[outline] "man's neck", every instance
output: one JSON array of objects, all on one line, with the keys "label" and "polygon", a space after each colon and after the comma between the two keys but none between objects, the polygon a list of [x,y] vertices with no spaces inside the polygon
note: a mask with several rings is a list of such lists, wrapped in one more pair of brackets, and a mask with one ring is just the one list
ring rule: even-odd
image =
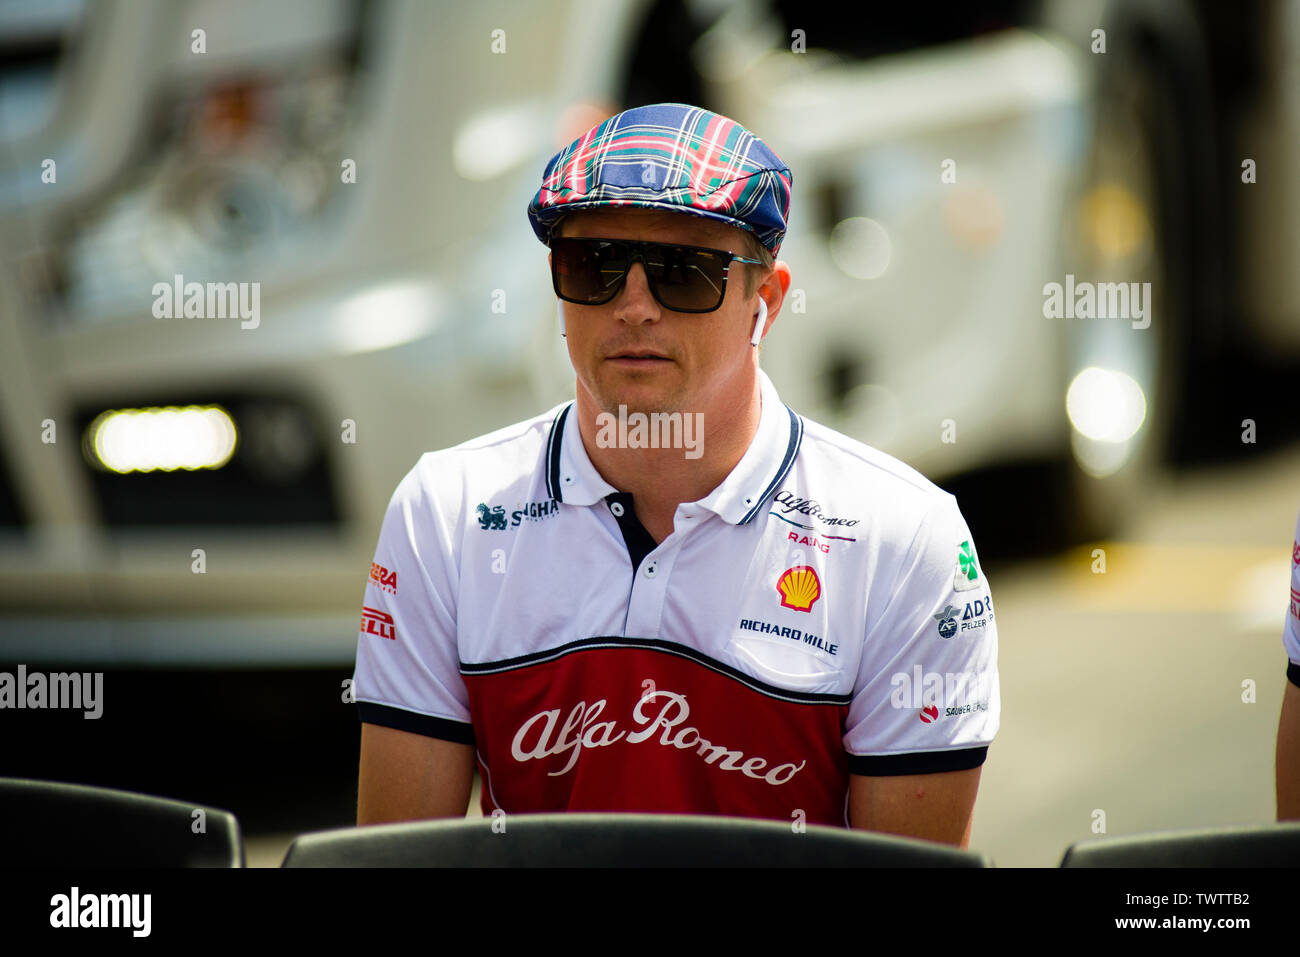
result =
[{"label": "man's neck", "polygon": [[[679,504],[701,500],[718,487],[745,455],[759,427],[762,403],[761,387],[755,370],[748,402],[714,402],[715,407],[677,415],[684,431],[689,425],[684,420],[690,414],[699,425],[693,436],[698,457],[687,457],[688,448],[632,448],[622,440],[612,445],[606,441],[614,430],[621,430],[614,414],[604,416],[585,389],[577,389],[576,409],[581,437],[590,461],[605,481],[619,490],[631,494],[643,523],[649,518],[662,529],[671,530],[671,519]],[[627,413],[627,432],[630,437],[637,420]],[[648,437],[654,424],[652,419],[643,433]],[[657,530],[647,523],[652,535]]]}]

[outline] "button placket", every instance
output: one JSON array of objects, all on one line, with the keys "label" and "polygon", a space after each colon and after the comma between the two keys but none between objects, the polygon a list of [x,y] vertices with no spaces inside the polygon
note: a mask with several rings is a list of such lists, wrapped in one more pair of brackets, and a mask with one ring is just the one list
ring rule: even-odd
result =
[{"label": "button placket", "polygon": [[672,570],[679,548],[674,545],[665,550],[662,544],[653,557],[648,557],[633,580],[625,628],[625,635],[640,637],[660,637],[660,625]]}]

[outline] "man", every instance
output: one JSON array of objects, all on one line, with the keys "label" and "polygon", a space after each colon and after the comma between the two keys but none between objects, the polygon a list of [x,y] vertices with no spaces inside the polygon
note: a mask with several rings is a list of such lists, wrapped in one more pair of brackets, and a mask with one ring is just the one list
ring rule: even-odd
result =
[{"label": "man", "polygon": [[779,314],[792,277],[776,258],[789,215],[790,171],[764,143],[727,118],[680,103],[629,109],[600,124],[553,157],[528,211],[534,231],[546,244],[576,383],[575,400],[520,424],[424,457],[398,487],[383,525],[359,640],[355,692],[363,727],[357,823],[464,815],[477,756],[485,813],[584,810],[711,813],[863,828],[967,846],[981,765],[999,723],[995,627],[987,585],[955,500],[904,464],[789,411],[758,364],[757,345]]},{"label": "man", "polygon": [[1290,602],[1283,632],[1283,642],[1289,661],[1276,745],[1276,796],[1278,821],[1300,820],[1300,519],[1298,517],[1291,556]]}]

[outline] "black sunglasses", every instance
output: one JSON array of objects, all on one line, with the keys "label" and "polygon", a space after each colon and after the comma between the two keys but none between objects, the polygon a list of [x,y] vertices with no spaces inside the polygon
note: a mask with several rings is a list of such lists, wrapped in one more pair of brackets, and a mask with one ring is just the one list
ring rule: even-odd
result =
[{"label": "black sunglasses", "polygon": [[610,302],[619,292],[633,261],[642,262],[651,293],[660,305],[675,312],[704,313],[715,311],[723,302],[730,265],[733,261],[762,265],[758,260],[742,258],[728,251],[699,247],[641,241],[560,237],[551,240],[553,285],[557,296],[564,301],[585,305],[600,305]]}]

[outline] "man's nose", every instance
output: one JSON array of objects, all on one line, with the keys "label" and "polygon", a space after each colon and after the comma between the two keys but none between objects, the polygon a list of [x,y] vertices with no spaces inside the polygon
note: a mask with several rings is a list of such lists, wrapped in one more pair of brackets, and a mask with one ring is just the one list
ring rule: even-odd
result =
[{"label": "man's nose", "polygon": [[616,318],[624,321],[637,323],[659,318],[660,309],[651,292],[647,276],[643,264],[638,261],[632,263],[623,282],[623,288],[614,301]]}]

